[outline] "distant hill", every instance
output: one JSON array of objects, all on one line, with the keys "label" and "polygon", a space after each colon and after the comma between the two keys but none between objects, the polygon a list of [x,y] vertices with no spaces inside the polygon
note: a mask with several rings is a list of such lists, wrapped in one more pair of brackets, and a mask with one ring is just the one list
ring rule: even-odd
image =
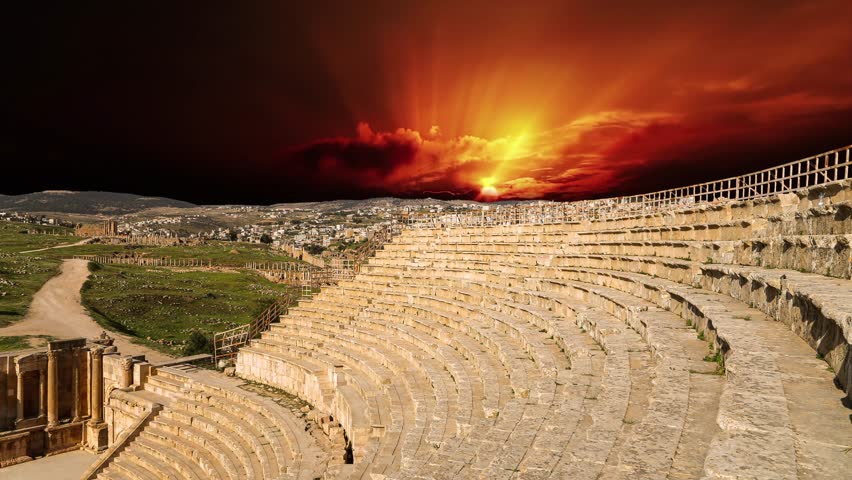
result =
[{"label": "distant hill", "polygon": [[0,195],[0,210],[23,212],[50,212],[89,215],[117,215],[137,212],[153,208],[194,208],[195,204],[167,198],[143,196],[132,194],[91,191],[76,192],[68,191],[46,191],[19,195]]},{"label": "distant hill", "polygon": [[[183,201],[160,197],[151,197],[132,194],[94,191],[85,191],[81,192],[58,190],[17,195],[0,195],[0,211],[11,211],[25,213],[56,213],[86,216],[112,216],[134,214],[151,210],[156,214],[162,214],[161,209],[178,209],[238,207],[241,205],[197,205]],[[375,207],[394,208],[408,207],[417,208],[433,205],[440,205],[444,207],[455,206],[475,205],[479,203],[472,200],[442,200],[430,198],[416,199],[407,199],[388,197],[381,197],[359,200],[337,200],[317,202],[281,203],[266,207],[273,209],[300,209],[330,212],[346,210],[367,209]],[[507,204],[522,203],[517,201],[501,201],[497,204]]]}]

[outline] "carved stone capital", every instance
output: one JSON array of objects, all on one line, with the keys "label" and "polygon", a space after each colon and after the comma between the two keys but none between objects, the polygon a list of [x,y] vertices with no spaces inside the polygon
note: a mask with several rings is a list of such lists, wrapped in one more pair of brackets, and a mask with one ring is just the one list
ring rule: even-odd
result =
[{"label": "carved stone capital", "polygon": [[124,357],[120,359],[120,363],[119,363],[122,370],[127,370],[131,369],[134,362],[133,363],[133,358],[128,356],[129,357]]}]

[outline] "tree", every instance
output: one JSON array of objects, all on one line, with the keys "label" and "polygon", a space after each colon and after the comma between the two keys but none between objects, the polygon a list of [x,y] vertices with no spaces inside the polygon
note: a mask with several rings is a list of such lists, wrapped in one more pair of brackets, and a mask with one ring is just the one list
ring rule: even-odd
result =
[{"label": "tree", "polygon": [[265,233],[260,237],[260,242],[266,244],[271,244],[272,242],[273,241],[271,236]]},{"label": "tree", "polygon": [[323,246],[312,244],[304,246],[304,250],[308,253],[312,255],[320,255],[325,249]]}]

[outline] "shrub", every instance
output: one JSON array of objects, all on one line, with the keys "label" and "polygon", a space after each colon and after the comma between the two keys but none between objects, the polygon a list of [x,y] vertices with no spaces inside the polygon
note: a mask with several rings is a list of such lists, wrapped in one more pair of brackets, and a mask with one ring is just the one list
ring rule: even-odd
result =
[{"label": "shrub", "polygon": [[183,353],[184,355],[211,354],[213,350],[213,347],[211,339],[200,332],[196,330],[191,333],[187,343],[184,348]]}]

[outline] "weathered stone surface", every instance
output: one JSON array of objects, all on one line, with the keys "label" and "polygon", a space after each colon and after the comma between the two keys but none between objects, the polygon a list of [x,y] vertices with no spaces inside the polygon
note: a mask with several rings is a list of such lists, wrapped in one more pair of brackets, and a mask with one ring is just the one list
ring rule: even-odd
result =
[{"label": "weathered stone surface", "polygon": [[[852,385],[852,286],[850,260],[852,190],[848,181],[778,197],[691,207],[676,211],[546,225],[408,229],[378,252],[353,280],[344,281],[301,303],[239,354],[234,369],[225,371],[303,402],[288,408],[239,388],[241,380],[215,374],[149,366],[143,385],[107,396],[111,417],[130,431],[140,414],[132,396],[163,403],[163,409],[110,464],[103,478],[529,478],[674,478],[840,478],[852,469],[850,411],[847,405]],[[9,456],[23,456],[17,439],[8,436]],[[116,383],[127,383],[129,368],[125,364]]]}]

